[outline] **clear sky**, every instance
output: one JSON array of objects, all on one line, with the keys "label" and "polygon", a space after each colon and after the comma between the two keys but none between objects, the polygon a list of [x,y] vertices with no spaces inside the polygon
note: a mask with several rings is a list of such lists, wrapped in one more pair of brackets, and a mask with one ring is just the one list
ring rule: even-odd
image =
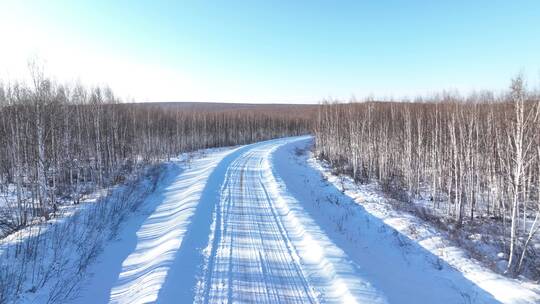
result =
[{"label": "clear sky", "polygon": [[36,56],[45,62],[46,71],[61,81],[80,81],[86,84],[107,83],[119,96],[140,101],[214,101],[237,102],[317,102],[327,97],[345,99],[355,96],[395,97],[423,95],[447,89],[457,89],[463,92],[482,89],[502,90],[507,88],[511,77],[522,71],[532,87],[537,87],[540,82],[540,1],[456,1],[383,1],[233,1],[22,1],[0,0],[0,77],[14,79],[24,78],[28,59]]}]

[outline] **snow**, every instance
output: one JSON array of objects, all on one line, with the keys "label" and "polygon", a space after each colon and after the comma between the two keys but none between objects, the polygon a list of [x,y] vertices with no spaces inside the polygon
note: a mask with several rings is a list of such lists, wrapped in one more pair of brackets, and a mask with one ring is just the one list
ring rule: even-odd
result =
[{"label": "snow", "polygon": [[[336,176],[331,173],[331,169],[311,156],[304,156],[309,168],[321,172],[323,178],[334,188],[343,191],[345,197],[350,200],[359,208],[364,217],[375,219],[383,230],[391,230],[393,235],[398,235],[406,244],[410,244],[414,247],[420,247],[413,250],[403,249],[404,259],[409,259],[414,255],[424,256],[424,260],[431,260],[442,267],[446,273],[437,275],[450,280],[451,284],[460,291],[454,294],[461,294],[471,302],[488,301],[496,301],[504,303],[540,303],[540,288],[537,284],[525,283],[496,274],[468,256],[465,251],[452,244],[440,231],[418,218],[405,212],[393,210],[382,194],[371,185],[364,186],[355,184],[352,179],[345,176]],[[429,277],[425,272],[420,274],[425,277]],[[377,252],[371,256],[380,256]],[[392,289],[398,285],[392,284]],[[361,220],[356,216],[355,221]],[[461,289],[469,285],[468,289]],[[354,229],[354,223],[350,229]],[[427,269],[430,273],[432,269]]]},{"label": "snow", "polygon": [[159,167],[150,166],[140,172],[139,176],[130,176],[124,185],[108,189],[106,194],[96,193],[80,205],[62,206],[56,217],[46,222],[37,223],[11,234],[0,241],[0,302],[55,303],[72,296],[80,286],[79,282],[87,268],[110,238],[116,234],[118,226],[126,216],[136,209],[142,199],[152,191],[153,184],[159,179]]},{"label": "snow", "polygon": [[371,302],[382,302],[383,298],[348,262],[341,251],[328,240],[299,209],[298,202],[284,200],[281,192],[271,170],[270,156],[275,149],[298,139],[283,139],[257,145],[231,163],[223,184],[212,244],[209,246],[208,265],[196,302],[219,303],[223,302],[270,303],[313,303],[325,300],[345,303],[355,299]]},{"label": "snow", "polygon": [[331,175],[329,169],[312,157],[308,150],[313,141],[312,137],[305,136],[272,140],[228,149],[208,150],[188,158],[184,156],[167,164],[155,191],[144,199],[137,212],[125,219],[114,239],[108,242],[81,282],[82,289],[72,303],[191,303],[253,302],[266,303],[539,303],[540,297],[534,288],[496,274],[469,257],[434,228],[405,212],[393,211],[380,193],[369,187],[357,186],[350,179]]},{"label": "snow", "polygon": [[196,210],[203,191],[211,173],[222,159],[235,150],[209,150],[191,162],[187,168],[180,169],[181,163],[175,163],[154,194],[147,198],[144,204],[146,211],[126,223],[119,238],[108,247],[89,271],[94,274],[89,281],[84,283],[85,287],[79,298],[74,302],[79,303],[145,303],[155,301],[159,294],[171,267],[181,262],[177,258],[178,251],[182,245],[188,228],[197,229],[190,226],[190,221]]}]

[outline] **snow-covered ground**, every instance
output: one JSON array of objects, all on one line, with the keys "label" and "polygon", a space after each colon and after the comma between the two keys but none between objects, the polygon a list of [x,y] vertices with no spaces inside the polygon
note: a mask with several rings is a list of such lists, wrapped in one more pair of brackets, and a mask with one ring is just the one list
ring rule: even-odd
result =
[{"label": "snow-covered ground", "polygon": [[277,169],[282,162],[283,171],[287,174],[301,176],[296,182],[297,186],[293,188],[294,178],[284,179],[289,192],[295,196],[304,198],[304,208],[315,218],[321,220],[320,226],[328,229],[328,233],[336,235],[335,240],[344,239],[342,248],[350,248],[350,257],[371,275],[373,284],[380,287],[390,302],[405,303],[427,302],[450,303],[488,303],[492,302],[515,303],[540,303],[540,285],[529,283],[525,283],[498,275],[468,256],[465,251],[453,245],[444,235],[433,227],[411,214],[394,210],[383,195],[370,185],[364,186],[356,185],[349,177],[333,175],[331,169],[315,159],[305,147],[310,145],[310,139],[282,147],[273,157]]},{"label": "snow-covered ground", "polygon": [[81,279],[85,277],[87,266],[91,264],[109,240],[115,237],[119,227],[125,218],[129,218],[148,194],[152,192],[160,177],[166,166],[158,165],[145,167],[136,175],[129,176],[123,184],[95,193],[77,205],[67,205],[60,208],[53,219],[43,222],[37,222],[13,233],[0,240],[0,303],[26,302],[31,303],[58,303],[77,294]]},{"label": "snow-covered ground", "polygon": [[305,136],[272,140],[234,148],[209,151],[196,157],[187,165],[172,164],[168,166],[154,193],[147,196],[137,212],[123,222],[115,239],[110,241],[87,271],[88,275],[81,282],[82,289],[72,303],[143,303],[148,302],[171,303],[222,303],[226,302],[275,303],[539,303],[540,299],[536,285],[524,285],[517,281],[497,275],[466,256],[461,250],[453,246],[433,228],[410,215],[389,210],[377,192],[348,183],[342,192],[343,179],[331,175],[329,170],[313,159],[308,151],[313,139]]}]

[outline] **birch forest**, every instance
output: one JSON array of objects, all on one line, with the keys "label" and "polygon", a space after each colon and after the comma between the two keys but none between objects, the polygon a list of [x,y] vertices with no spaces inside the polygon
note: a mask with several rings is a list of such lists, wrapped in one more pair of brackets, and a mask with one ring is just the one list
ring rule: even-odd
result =
[{"label": "birch forest", "polygon": [[180,107],[121,103],[108,88],[86,88],[80,85],[70,86],[59,84],[45,77],[39,69],[33,69],[32,85],[4,83],[0,88],[0,188],[0,193],[11,194],[15,199],[3,198],[0,219],[0,233],[5,235],[24,227],[37,218],[48,219],[64,201],[80,202],[81,197],[98,189],[121,183],[131,172],[144,165],[169,159],[183,152],[205,148],[238,145],[284,136],[301,134],[309,132],[306,115],[298,110],[285,110],[263,111],[243,110],[231,111],[187,110]]},{"label": "birch forest", "polygon": [[349,174],[359,183],[377,182],[386,193],[401,202],[405,209],[414,205],[415,211],[437,223],[452,233],[459,234],[461,230],[476,233],[499,244],[506,256],[505,272],[512,275],[525,274],[538,278],[540,271],[540,249],[531,245],[539,230],[540,201],[540,96],[536,93],[526,89],[522,77],[515,77],[508,92],[499,96],[492,93],[473,94],[467,97],[449,94],[443,94],[430,98],[419,98],[412,102],[353,102],[346,104],[323,103],[319,108],[314,129],[317,156],[327,161],[341,173]]}]

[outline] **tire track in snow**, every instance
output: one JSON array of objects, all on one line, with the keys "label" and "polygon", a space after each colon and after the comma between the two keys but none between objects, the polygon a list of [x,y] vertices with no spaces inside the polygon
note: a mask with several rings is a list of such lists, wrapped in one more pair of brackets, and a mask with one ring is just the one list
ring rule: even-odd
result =
[{"label": "tire track in snow", "polygon": [[[349,294],[349,287],[336,277],[328,266],[331,262],[322,258],[311,264],[304,245],[309,244],[308,251],[323,251],[323,246],[337,247],[329,243],[320,243],[319,237],[303,233],[306,229],[292,217],[279,193],[275,191],[276,181],[268,178],[272,173],[268,164],[270,152],[278,147],[296,141],[300,138],[286,138],[257,143],[222,152],[213,152],[197,160],[188,168],[178,174],[171,175],[146,204],[150,213],[147,217],[135,220],[121,232],[122,237],[106,248],[104,263],[99,263],[93,268],[96,277],[76,303],[143,303],[151,302],[164,303],[221,303],[228,302],[295,303],[342,302],[345,298],[328,292],[335,282],[341,282],[338,294]],[[372,294],[368,287],[361,291]]]},{"label": "tire track in snow", "polygon": [[[359,274],[353,270],[347,271],[351,266],[347,262],[333,261],[326,259],[324,246],[333,245],[328,242],[319,243],[316,236],[309,235],[300,223],[286,207],[276,190],[277,184],[273,178],[269,164],[270,153],[280,146],[298,140],[298,138],[290,138],[256,145],[231,163],[227,171],[215,215],[215,226],[207,260],[206,274],[200,283],[196,302],[205,303],[291,303],[352,302],[366,300],[384,302],[383,297],[366,282],[354,277],[341,278],[340,274],[351,276]],[[320,252],[316,263],[306,263],[310,258],[306,248]],[[349,291],[349,284],[356,289]]]},{"label": "tire track in snow", "polygon": [[280,302],[297,303],[313,303],[317,301],[295,258],[290,250],[279,225],[279,220],[274,213],[269,200],[260,184],[260,176],[261,151],[265,151],[278,144],[274,142],[257,146],[242,155],[232,162],[226,175],[226,180],[221,191],[220,203],[217,209],[215,230],[208,268],[204,284],[204,291],[200,302],[206,303],[243,302],[272,303]]}]

